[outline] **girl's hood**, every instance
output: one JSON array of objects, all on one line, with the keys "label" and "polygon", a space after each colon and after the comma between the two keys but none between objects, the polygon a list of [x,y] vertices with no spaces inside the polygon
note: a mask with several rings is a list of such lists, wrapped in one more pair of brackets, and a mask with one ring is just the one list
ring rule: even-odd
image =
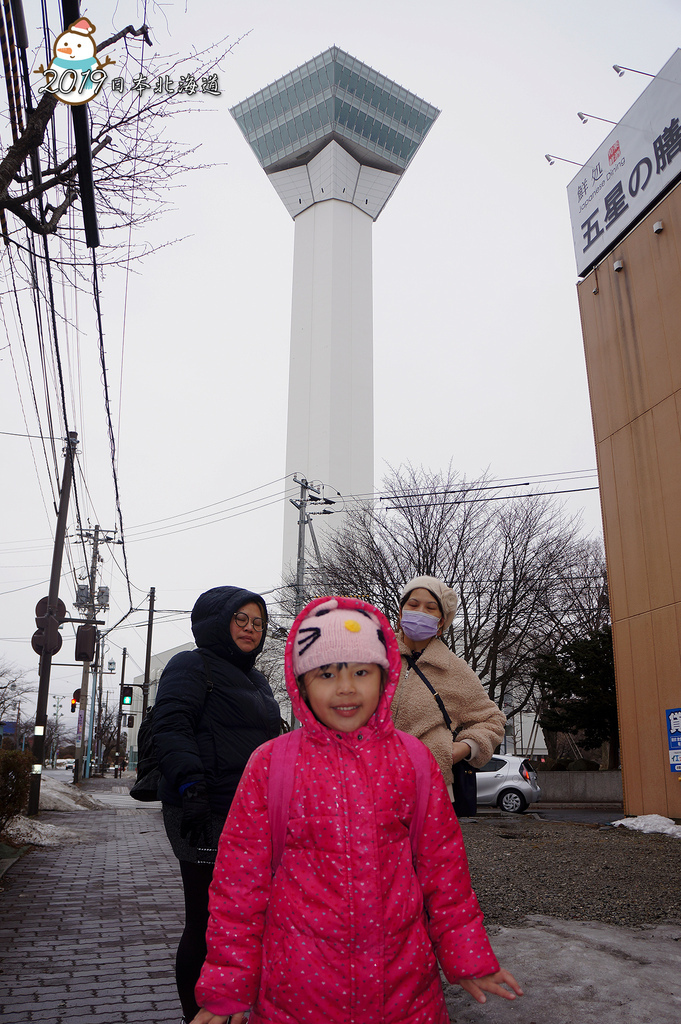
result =
[{"label": "girl's hood", "polygon": [[[365,612],[374,619],[374,623],[385,644],[389,666],[388,671],[388,679],[377,708],[368,723],[381,732],[392,729],[391,704],[399,679],[401,668],[401,657],[394,633],[385,615],[377,608],[371,604],[356,598],[338,596],[317,598],[309,603],[297,616],[290,630],[285,649],[285,674],[287,690],[292,703],[294,714],[304,727],[322,736],[330,731],[316,720],[311,710],[301,697],[293,668],[293,657],[294,647],[301,624],[317,609],[323,610],[335,608],[346,609],[362,624],[365,616],[355,614]],[[348,661],[354,660],[348,656]]]}]

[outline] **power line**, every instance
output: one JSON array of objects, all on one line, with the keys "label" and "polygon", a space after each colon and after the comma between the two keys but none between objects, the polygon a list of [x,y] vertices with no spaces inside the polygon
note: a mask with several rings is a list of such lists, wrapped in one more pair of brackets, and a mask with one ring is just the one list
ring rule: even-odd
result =
[{"label": "power line", "polygon": [[133,604],[127,557],[122,513],[116,464],[116,445],[111,414],[103,333],[100,297],[95,248],[92,253],[93,283],[100,357],[100,363],[102,371],[105,408],[110,447],[111,463],[115,495],[115,503],[120,529],[120,542],[122,547],[125,577],[127,585],[129,602],[131,609]]},{"label": "power line", "polygon": [[576,493],[599,490],[598,486],[592,487],[576,488],[564,490],[539,492],[527,494],[526,493],[514,495],[500,495],[482,498],[465,499],[437,502],[428,502],[405,505],[404,504],[386,507],[386,511],[410,508],[428,507],[442,505],[454,505],[478,503],[494,501],[507,500],[522,499],[530,497],[539,497],[563,494]]},{"label": "power line", "polygon": [[238,498],[281,482],[294,474],[287,474],[286,476],[281,477],[227,498],[182,513],[141,524],[131,527],[131,530],[135,530],[176,519],[194,514],[219,505],[236,500]]}]

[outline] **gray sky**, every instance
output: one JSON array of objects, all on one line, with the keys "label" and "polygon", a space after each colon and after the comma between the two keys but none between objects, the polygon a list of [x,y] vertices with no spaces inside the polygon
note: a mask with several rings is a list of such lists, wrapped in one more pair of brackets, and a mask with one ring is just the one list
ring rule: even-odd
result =
[{"label": "gray sky", "polygon": [[[577,279],[565,191],[577,168],[561,161],[549,168],[545,152],[585,163],[611,127],[593,119],[581,125],[578,109],[617,122],[650,81],[632,72],[618,79],[613,63],[656,73],[681,41],[681,8],[670,0],[597,5],[580,0],[506,0],[345,3],[341,9],[302,0],[287,5],[259,0],[224,4],[191,0],[147,11],[158,55],[187,55],[227,35],[241,40],[218,74],[223,95],[170,125],[174,138],[201,147],[197,158],[216,167],[186,176],[169,213],[136,237],[153,245],[181,238],[132,270],[108,270],[102,288],[104,329],[133,603],[141,605],[153,585],[159,610],[189,609],[201,590],[227,582],[269,592],[280,580],[293,223],[229,114],[227,108],[335,43],[443,110],[374,228],[375,481],[378,487],[388,467],[408,461],[435,470],[451,465],[471,478],[487,470],[496,478],[524,480],[596,468],[575,284]],[[19,394],[32,432],[37,431],[17,327],[8,298],[7,257],[2,254],[2,311],[8,322],[0,337],[0,440],[4,480],[0,545],[0,654],[35,677],[38,662],[30,647],[35,602],[47,592],[54,524],[46,465],[40,447],[12,434],[26,434]],[[70,425],[81,437],[79,498],[83,522],[113,529],[116,519],[91,296],[80,293],[77,310],[80,339],[66,331]],[[143,21],[142,4],[81,5],[102,40],[112,29]],[[143,669],[146,610],[110,636],[108,658],[128,647],[133,675]],[[106,548],[100,581],[111,588],[110,625],[128,609],[127,586]],[[160,615],[155,630],[155,652],[191,640],[188,617]],[[601,533],[597,492],[566,496],[568,512],[582,514],[585,533]],[[70,696],[80,677],[80,669],[54,667],[51,692]],[[39,3],[24,0],[31,42],[38,43]],[[553,488],[594,486],[593,473]],[[29,351],[35,353],[33,321],[25,317]],[[83,549],[71,542],[76,569],[85,564]],[[60,596],[70,605],[74,582],[67,578]],[[59,662],[73,651],[67,630]],[[12,142],[4,121],[0,131],[4,147]],[[212,526],[196,519],[214,511]]]}]

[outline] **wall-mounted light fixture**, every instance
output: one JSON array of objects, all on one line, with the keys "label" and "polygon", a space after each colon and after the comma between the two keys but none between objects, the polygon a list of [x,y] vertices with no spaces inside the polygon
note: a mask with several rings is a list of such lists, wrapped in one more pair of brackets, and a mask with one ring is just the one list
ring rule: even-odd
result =
[{"label": "wall-mounted light fixture", "polygon": [[603,118],[596,115],[586,113],[582,112],[577,112],[577,115],[583,124],[587,123],[590,118],[605,122],[610,124],[617,125],[618,122]]},{"label": "wall-mounted light fixture", "polygon": [[553,165],[556,160],[569,163],[581,167],[584,165],[581,163],[557,156],[549,154],[545,154],[545,158],[551,166]]},{"label": "wall-mounted light fixture", "polygon": [[652,74],[648,73],[615,64],[612,66],[615,71],[620,78],[624,75],[625,71],[629,71],[638,74],[653,78],[657,77]]}]

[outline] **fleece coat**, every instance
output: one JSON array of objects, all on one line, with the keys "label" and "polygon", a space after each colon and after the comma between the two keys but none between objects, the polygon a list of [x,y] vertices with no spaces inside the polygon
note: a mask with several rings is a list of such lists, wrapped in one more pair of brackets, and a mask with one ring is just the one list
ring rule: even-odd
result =
[{"label": "fleece coat", "polygon": [[361,610],[375,614],[386,643],[390,665],[388,683],[368,724],[350,733],[334,732],[317,721],[300,697],[290,664],[298,627],[314,608],[330,599],[313,601],[296,619],[287,643],[285,661],[287,688],[303,730],[297,761],[282,859],[272,878],[272,840],[268,811],[268,778],[274,741],[262,745],[252,756],[241,781],[222,834],[210,892],[210,921],[207,934],[208,955],[195,991],[198,1004],[216,1014],[225,1015],[252,1008],[251,1024],[449,1024],[436,958],[450,981],[493,973],[499,968],[484,931],[482,914],[472,889],[461,833],[437,763],[430,755],[430,789],[424,824],[412,850],[408,832],[416,801],[416,777],[412,762],[391,720],[390,706],[400,670],[399,650],[386,619],[373,607],[353,598],[335,598],[366,629],[378,628]]},{"label": "fleece coat", "polygon": [[[477,756],[470,757],[470,764],[479,768],[488,762],[503,739],[506,717],[488,696],[476,674],[438,638],[432,638],[417,660],[418,667],[439,694],[452,720],[453,728],[461,728],[456,740],[474,740],[479,749]],[[452,734],[446,725],[436,700],[416,671],[409,667],[406,656],[411,653],[402,640],[398,638],[402,664],[399,682],[392,706],[392,715],[396,728],[415,735],[431,750],[439,765],[447,785],[452,785]]]}]

